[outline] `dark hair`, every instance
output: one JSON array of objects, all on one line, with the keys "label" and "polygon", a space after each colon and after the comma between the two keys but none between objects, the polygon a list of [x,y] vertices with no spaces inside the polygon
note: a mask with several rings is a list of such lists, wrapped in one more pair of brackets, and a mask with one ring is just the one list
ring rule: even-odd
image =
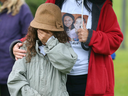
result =
[{"label": "dark hair", "polygon": [[[84,0],[84,5],[86,9],[90,12],[91,12],[91,10],[87,4],[87,1],[89,1],[95,4],[102,4],[107,0]],[[62,7],[62,4],[68,0],[55,0],[55,4],[59,6],[61,10]],[[78,0],[75,1],[78,3]],[[111,0],[110,0],[111,2],[113,1]]]},{"label": "dark hair", "polygon": [[[84,23],[86,23],[86,19],[84,17],[83,19]],[[75,19],[81,18],[83,17],[79,16]]]},{"label": "dark hair", "polygon": [[[55,4],[59,6],[61,10],[62,7],[62,4],[68,0],[55,0]],[[91,11],[87,4],[87,0],[83,0],[85,1],[84,4],[85,8],[89,11]],[[78,3],[78,0],[75,1]]]},{"label": "dark hair", "polygon": [[61,10],[62,7],[62,4],[65,3],[63,2],[67,0],[55,0],[55,4],[59,6]]},{"label": "dark hair", "polygon": [[67,28],[68,30],[69,28],[65,26],[64,21],[64,17],[67,16],[71,17],[73,21],[72,26],[71,24],[71,29],[75,28],[74,27],[73,23],[75,22],[74,17],[72,14],[67,13],[63,15],[62,19],[64,27],[64,28],[67,32]]},{"label": "dark hair", "polygon": [[[30,26],[29,26],[27,35],[26,40],[26,42],[24,42],[27,48],[27,53],[26,60],[28,64],[30,62],[32,57],[36,55],[36,53],[37,53],[35,48],[36,40],[39,40],[37,33],[37,29]],[[69,41],[69,38],[65,31],[58,32],[54,32],[50,31],[52,32],[54,37],[57,38],[60,43],[65,43]],[[40,40],[39,45],[42,45],[41,41]]]},{"label": "dark hair", "polygon": [[87,0],[95,4],[102,4],[107,0]]}]

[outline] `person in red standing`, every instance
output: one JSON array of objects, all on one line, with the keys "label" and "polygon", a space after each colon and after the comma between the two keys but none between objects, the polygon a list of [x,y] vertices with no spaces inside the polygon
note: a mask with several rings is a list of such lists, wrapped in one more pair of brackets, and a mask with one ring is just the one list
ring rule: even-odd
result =
[{"label": "person in red standing", "polygon": [[8,76],[11,71],[15,60],[13,60],[10,56],[9,51],[9,47],[12,41],[22,38],[27,34],[27,31],[29,24],[33,18],[32,14],[27,4],[26,5],[24,0],[0,0],[0,94],[1,94],[0,96],[10,96],[8,91],[7,84],[7,80]]},{"label": "person in red standing", "polygon": [[[70,73],[66,75],[68,76],[67,83],[67,90],[69,94],[69,96],[114,96],[114,69],[113,62],[111,56],[111,54],[115,52],[120,46],[120,45],[123,40],[123,35],[119,26],[116,15],[112,7],[112,0],[47,0],[46,3],[53,3],[59,6],[61,10],[62,13],[66,13],[75,15],[80,14],[82,13],[81,8],[82,10],[82,1],[84,1],[84,5],[83,14],[84,15],[88,16],[86,28],[83,22],[83,28],[78,29],[78,35],[79,41],[70,41],[70,43],[72,47],[77,54],[78,58]],[[25,51],[19,49],[20,45],[16,44],[17,45],[11,47],[13,51],[12,52],[15,56],[16,60],[17,58],[21,58],[25,55],[23,54]],[[22,38],[20,42],[24,40]]]}]

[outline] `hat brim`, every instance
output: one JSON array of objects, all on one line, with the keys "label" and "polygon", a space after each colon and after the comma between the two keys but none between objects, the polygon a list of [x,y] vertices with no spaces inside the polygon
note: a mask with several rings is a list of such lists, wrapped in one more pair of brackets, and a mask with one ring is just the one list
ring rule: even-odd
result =
[{"label": "hat brim", "polygon": [[47,30],[52,31],[64,31],[64,29],[62,28],[57,28],[54,26],[46,24],[39,23],[34,20],[32,20],[30,24],[30,26],[34,27],[34,28]]}]

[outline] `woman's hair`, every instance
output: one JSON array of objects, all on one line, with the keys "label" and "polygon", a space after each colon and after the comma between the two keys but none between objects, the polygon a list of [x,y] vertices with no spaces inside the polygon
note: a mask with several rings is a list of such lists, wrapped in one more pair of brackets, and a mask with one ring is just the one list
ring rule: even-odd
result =
[{"label": "woman's hair", "polygon": [[19,13],[21,6],[26,2],[23,0],[6,0],[0,8],[0,12],[4,11],[3,10],[7,9],[7,13],[9,14],[10,13],[14,16]]},{"label": "woman's hair", "polygon": [[[87,0],[95,4],[102,4],[107,0]],[[113,0],[111,0],[111,1],[112,1]]]},{"label": "woman's hair", "polygon": [[71,17],[73,21],[71,27],[72,30],[74,27],[73,23],[75,22],[74,17],[72,14],[67,13],[63,15],[62,19],[64,27],[64,28],[67,32],[68,27],[65,26],[64,21],[65,16],[67,16]]},{"label": "woman's hair", "polygon": [[[90,12],[91,12],[91,10],[87,4],[87,1],[89,1],[96,4],[102,4],[107,0],[84,0],[84,5],[86,9]],[[66,0],[55,0],[55,4],[59,6],[60,8],[61,9],[64,2],[68,1]],[[79,5],[78,1],[80,0],[76,0],[76,1]],[[110,0],[111,2],[113,1],[111,0]]]},{"label": "woman's hair", "polygon": [[[55,0],[55,4],[59,6],[60,8],[61,9],[64,2],[68,1],[66,0]],[[91,11],[88,5],[87,4],[87,0],[84,0],[84,4],[85,8],[89,11]],[[79,5],[78,0],[76,0],[76,1]]]},{"label": "woman's hair", "polygon": [[[37,29],[30,26],[29,26],[27,35],[26,40],[26,42],[24,42],[26,47],[27,47],[27,53],[26,60],[28,64],[30,62],[32,57],[36,55],[36,53],[37,53],[35,48],[36,42],[36,40],[39,40],[39,45],[43,45],[42,44],[38,37],[37,33]],[[54,31],[49,31],[53,33],[53,36],[58,39],[59,42],[61,43],[65,43],[69,41],[69,37],[67,35],[65,31],[57,32],[58,31],[54,32],[56,31],[53,32]]]},{"label": "woman's hair", "polygon": [[[79,15],[75,20],[75,21],[80,18],[82,19],[81,15],[80,17]],[[86,19],[84,17],[83,19],[84,23],[86,23]]]}]

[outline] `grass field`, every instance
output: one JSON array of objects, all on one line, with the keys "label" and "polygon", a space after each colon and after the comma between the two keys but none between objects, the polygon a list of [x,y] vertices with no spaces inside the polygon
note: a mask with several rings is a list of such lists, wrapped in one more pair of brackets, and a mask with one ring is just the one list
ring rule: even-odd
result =
[{"label": "grass field", "polygon": [[[126,34],[124,36],[125,42],[124,42],[126,46],[126,48],[125,49],[121,49],[121,46],[116,52],[116,59],[114,61],[115,77],[115,96],[128,96],[128,30],[127,32],[128,28],[126,27],[126,32],[125,32]],[[124,0],[113,0],[113,7],[118,19],[120,26],[123,27],[121,26],[123,22],[122,21],[122,1]],[[127,6],[126,11],[126,26],[127,26],[128,26],[128,18],[127,19],[128,15],[128,6]],[[128,1],[126,0],[126,6],[127,4],[128,5]]]}]

